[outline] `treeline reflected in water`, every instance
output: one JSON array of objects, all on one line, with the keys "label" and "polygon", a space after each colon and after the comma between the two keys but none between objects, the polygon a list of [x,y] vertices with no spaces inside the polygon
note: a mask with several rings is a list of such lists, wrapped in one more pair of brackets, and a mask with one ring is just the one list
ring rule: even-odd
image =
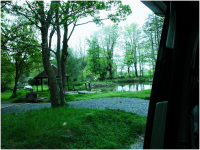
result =
[{"label": "treeline reflected in water", "polygon": [[150,89],[152,88],[152,82],[148,82],[150,83],[121,83],[116,85],[116,86],[104,87],[98,88],[100,87],[96,88],[92,88],[96,90],[109,91],[138,91]]},{"label": "treeline reflected in water", "polygon": [[140,83],[136,84],[132,84],[120,85],[116,86],[116,91],[124,91],[122,90],[129,91],[138,91],[150,89],[152,88],[152,83],[147,83],[143,84]]}]

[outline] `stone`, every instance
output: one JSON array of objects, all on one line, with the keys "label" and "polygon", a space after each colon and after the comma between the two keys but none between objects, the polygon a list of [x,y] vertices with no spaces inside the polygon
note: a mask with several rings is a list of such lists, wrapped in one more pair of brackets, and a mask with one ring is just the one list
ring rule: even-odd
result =
[{"label": "stone", "polygon": [[27,93],[26,96],[26,102],[30,102],[35,103],[37,102],[37,93],[33,92],[34,93]]}]

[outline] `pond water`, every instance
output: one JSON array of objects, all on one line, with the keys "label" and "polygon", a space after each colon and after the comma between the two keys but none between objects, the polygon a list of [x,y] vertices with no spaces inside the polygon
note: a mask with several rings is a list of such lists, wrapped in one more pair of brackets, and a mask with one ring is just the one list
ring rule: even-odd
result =
[{"label": "pond water", "polygon": [[150,89],[152,88],[152,82],[147,82],[143,83],[120,83],[114,86],[104,87],[92,87],[92,89],[97,90],[101,90],[106,91],[104,90],[111,91],[124,91],[122,90],[127,91],[138,91]]}]

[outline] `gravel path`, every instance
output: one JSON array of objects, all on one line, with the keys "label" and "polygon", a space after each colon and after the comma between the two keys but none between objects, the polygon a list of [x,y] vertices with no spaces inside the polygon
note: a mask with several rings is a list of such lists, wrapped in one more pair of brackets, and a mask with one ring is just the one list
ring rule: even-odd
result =
[{"label": "gravel path", "polygon": [[13,112],[16,113],[21,113],[27,111],[39,110],[39,109],[47,107],[48,108],[52,107],[51,106],[51,103],[27,103],[29,104],[24,104],[20,105],[12,106],[4,108],[1,109],[1,114],[8,114]]},{"label": "gravel path", "polygon": [[[110,98],[92,99],[80,101],[76,101],[68,102],[71,106],[73,106],[77,108],[90,108],[105,109],[107,108],[112,109],[116,109],[123,110],[127,112],[131,112],[136,113],[143,116],[147,116],[148,110],[149,101],[136,98],[128,98],[116,97],[112,97],[114,98]],[[11,112],[19,113],[27,111],[38,110],[42,108],[48,107],[48,108],[52,107],[50,103],[27,103],[29,104],[25,104],[3,108],[1,109],[1,113],[4,114],[13,113]]]},{"label": "gravel path", "polygon": [[[136,113],[143,116],[147,116],[148,110],[149,102],[150,101],[136,98],[128,98],[116,97],[112,97],[114,98],[110,98],[92,99],[80,101],[76,101],[68,102],[71,106],[78,108],[90,108],[105,109],[107,108],[112,109],[116,109],[123,110],[127,112],[131,112]],[[27,111],[38,110],[45,107],[50,108],[52,104],[48,103],[28,103],[30,104],[26,104],[8,107],[6,108],[2,108],[1,111],[2,114],[8,114],[13,112],[18,113],[24,112]],[[143,149],[143,144],[144,142],[140,140],[140,143],[139,141],[132,145],[131,144],[131,149]]]},{"label": "gravel path", "polygon": [[150,101],[136,98],[126,98],[118,97],[115,97],[111,98],[106,98],[96,99],[92,99],[81,101],[75,101],[69,102],[69,104],[75,107],[80,108],[92,108],[103,109],[107,108],[112,109],[116,109],[123,110],[127,112],[131,112],[136,113],[143,116],[147,116],[148,110],[149,102]]}]

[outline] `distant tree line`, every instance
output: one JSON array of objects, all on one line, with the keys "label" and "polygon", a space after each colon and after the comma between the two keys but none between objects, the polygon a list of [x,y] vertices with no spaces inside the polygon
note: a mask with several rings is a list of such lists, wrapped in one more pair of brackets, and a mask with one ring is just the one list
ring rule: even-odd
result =
[{"label": "distant tree line", "polygon": [[[137,78],[138,74],[138,69],[140,72],[140,76],[143,76],[144,66],[149,66],[154,71],[156,62],[157,52],[159,44],[164,18],[156,16],[153,13],[148,15],[148,17],[145,22],[141,29],[139,29],[137,24],[133,23],[122,28],[115,25],[108,26],[104,26],[99,30],[95,32],[87,39],[87,43],[89,47],[87,51],[87,65],[85,69],[86,74],[94,77],[98,77],[99,79],[103,80],[107,77],[112,79],[117,72],[117,68],[122,70],[126,65],[127,69],[128,76],[130,76],[130,69],[134,70],[134,74]],[[117,54],[117,52],[121,52],[121,55]]]}]

